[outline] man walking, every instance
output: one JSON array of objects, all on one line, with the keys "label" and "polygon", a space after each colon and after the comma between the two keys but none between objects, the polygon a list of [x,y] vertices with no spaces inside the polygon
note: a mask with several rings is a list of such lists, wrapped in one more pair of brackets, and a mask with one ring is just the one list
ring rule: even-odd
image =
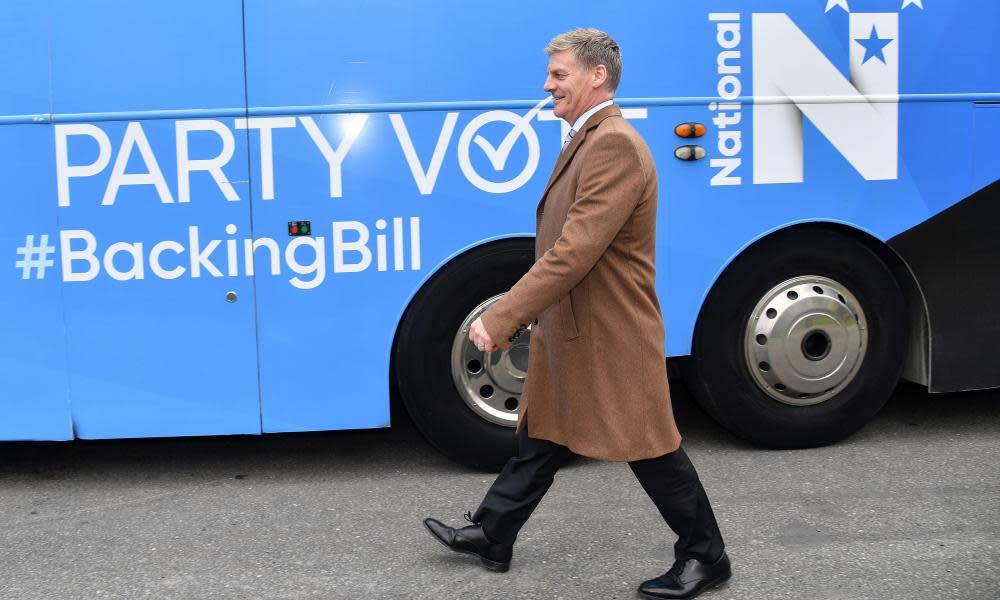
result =
[{"label": "man walking", "polygon": [[554,98],[554,113],[572,126],[537,209],[536,263],[518,283],[471,326],[470,339],[484,352],[507,347],[537,318],[531,334],[528,375],[523,392],[517,431],[517,455],[508,462],[473,515],[466,515],[472,525],[456,530],[432,518],[423,521],[435,538],[451,549],[477,556],[489,570],[507,571],[516,536],[550,486],[557,471],[573,454],[627,463],[677,538],[674,565],[663,575],[640,584],[639,594],[652,598],[689,598],[730,578],[730,566],[718,525],[695,469],[680,446],[681,439],[673,417],[663,359],[664,333],[659,303],[655,291],[655,229],[658,192],[655,165],[646,144],[611,101],[621,77],[620,48],[607,34],[593,29],[576,29],[555,37],[545,50],[550,59],[544,89]]}]

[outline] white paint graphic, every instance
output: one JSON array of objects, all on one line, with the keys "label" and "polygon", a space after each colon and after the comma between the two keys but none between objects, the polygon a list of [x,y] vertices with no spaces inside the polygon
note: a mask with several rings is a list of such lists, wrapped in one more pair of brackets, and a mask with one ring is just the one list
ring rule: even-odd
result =
[{"label": "white paint graphic", "polygon": [[[481,190],[491,193],[499,194],[513,191],[521,187],[531,179],[537,168],[540,156],[540,147],[538,137],[530,123],[547,99],[523,116],[507,110],[494,110],[476,116],[463,130],[458,143],[458,159],[460,168],[468,181]],[[498,182],[485,179],[473,167],[470,154],[470,148],[473,138],[478,146],[483,149],[494,168],[500,171],[505,166],[507,158],[515,143],[523,135],[528,145],[528,155],[526,163],[517,176],[506,181]],[[494,122],[508,122],[514,127],[496,149],[477,133],[483,127]]]},{"label": "white paint graphic", "polygon": [[[178,203],[190,203],[190,173],[197,171],[205,171],[209,173],[228,201],[236,201],[240,199],[222,169],[232,159],[235,149],[235,142],[231,130],[218,120],[206,119],[202,120],[178,120],[175,125],[178,183]],[[218,135],[222,142],[222,148],[218,156],[208,159],[189,159],[188,142],[188,134],[193,131],[211,131]]]},{"label": "white paint graphic", "polygon": [[[270,201],[276,198],[275,152],[278,145],[301,143],[302,133],[295,131],[300,124],[328,166],[330,198],[340,198],[344,195],[345,160],[365,132],[370,115],[346,113],[318,121],[312,116],[291,116],[234,118],[231,128],[217,119],[175,120],[176,196],[172,192],[161,167],[166,157],[161,149],[158,159],[140,121],[129,122],[117,150],[106,130],[91,124],[56,124],[54,128],[58,207],[71,207],[70,193],[72,181],[101,175],[108,177],[100,204],[104,206],[114,206],[123,187],[138,186],[150,190],[144,197],[158,199],[160,204],[190,203],[192,199],[192,174],[201,171],[208,175],[227,201],[234,202],[242,199],[224,171],[235,161],[241,167],[244,161],[236,156],[235,130],[256,130],[260,175],[260,200]],[[542,107],[552,100],[546,96],[523,115],[507,110],[492,110],[475,115],[463,128],[456,149],[458,166],[468,183],[483,191],[497,195],[514,191],[529,183],[536,173],[540,157],[540,144],[534,121],[560,121],[563,135],[551,138],[554,146],[559,147],[570,125]],[[388,117],[420,195],[432,195],[450,149],[460,116],[460,112],[447,112],[430,156],[421,159],[416,147],[426,145],[412,138],[403,114],[392,113]],[[509,159],[523,136],[527,147],[526,163],[512,176],[508,173]],[[214,157],[199,156],[199,150],[191,151],[191,136],[201,141],[207,135],[214,136],[212,146],[222,145]],[[511,126],[496,146],[479,132],[492,123],[505,123]],[[492,169],[492,173],[483,173],[474,167],[472,153],[483,153]],[[646,119],[646,108],[624,108],[621,113],[625,119]],[[96,143],[97,157],[80,160],[79,155]],[[144,165],[139,172],[125,172],[130,162]],[[196,185],[200,196],[213,191],[212,186]],[[105,173],[113,159],[114,163],[109,178]],[[196,183],[202,182],[205,175],[195,175]],[[490,177],[508,177],[496,182]]]},{"label": "white paint graphic", "polygon": [[[58,202],[59,207],[70,207],[70,178],[90,177],[97,174],[104,170],[110,162],[112,150],[109,136],[100,128],[91,124],[56,124],[54,128]],[[88,136],[98,144],[98,156],[91,164],[70,165],[68,149],[68,140],[69,136]]]},{"label": "white paint graphic", "polygon": [[[391,233],[388,219],[379,219],[374,223],[375,236],[371,235],[371,227],[359,221],[333,221],[331,243],[323,236],[293,237],[282,249],[278,241],[271,238],[236,238],[237,227],[231,223],[225,227],[226,238],[204,240],[200,226],[188,226],[186,243],[176,240],[163,240],[153,243],[147,257],[147,242],[113,242],[104,249],[92,231],[77,229],[61,230],[58,235],[62,282],[89,282],[104,274],[117,281],[143,280],[148,278],[147,270],[158,279],[173,280],[186,275],[191,278],[255,276],[255,258],[273,276],[281,275],[283,264],[293,275],[288,281],[295,289],[312,290],[325,282],[328,256],[333,258],[333,273],[357,273],[371,269],[374,259],[378,271],[416,271],[421,269],[420,217],[405,217],[391,217]],[[45,279],[46,268],[53,267],[56,248],[48,244],[48,234],[42,234],[38,244],[30,233],[16,253],[25,258],[16,262],[25,280],[34,272],[36,279]],[[260,250],[266,251],[267,257],[258,256]],[[219,268],[225,262],[225,271]]]},{"label": "white paint graphic", "polygon": [[311,116],[299,117],[299,121],[306,130],[316,146],[328,163],[329,169],[330,185],[329,194],[331,198],[338,198],[342,196],[342,165],[352,146],[361,134],[368,119],[368,114],[348,115],[351,125],[347,127],[342,140],[335,151]]},{"label": "white paint graphic", "polygon": [[[107,186],[101,204],[106,205],[114,205],[120,187],[124,185],[154,185],[161,202],[167,204],[174,201],[168,186],[148,141],[141,126],[138,122],[129,122]],[[148,172],[126,174],[125,172],[133,147],[138,148],[141,156]]]},{"label": "white paint graphic", "polygon": [[54,267],[54,261],[49,257],[55,253],[55,247],[49,245],[49,236],[45,234],[40,235],[40,241],[36,245],[34,234],[28,234],[25,241],[25,245],[17,248],[16,253],[23,258],[15,261],[15,268],[22,270],[22,279],[30,279],[33,270],[37,279],[44,279],[47,268]]},{"label": "white paint graphic", "polygon": [[452,137],[459,114],[455,111],[446,114],[443,126],[439,134],[428,168],[424,170],[405,123],[403,116],[399,114],[390,114],[389,117],[419,191],[423,195],[432,195],[443,161],[445,153]]},{"label": "white paint graphic", "polygon": [[716,62],[719,79],[717,86],[717,93],[725,102],[711,102],[708,108],[717,115],[711,119],[717,130],[717,149],[721,157],[710,158],[710,167],[716,171],[709,183],[712,187],[742,185],[742,177],[739,173],[742,163],[742,103],[737,101],[743,92],[742,75],[742,34],[741,15],[737,13],[709,13],[709,21],[716,23],[716,42],[720,50]]},{"label": "white paint graphic", "polygon": [[[897,178],[898,148],[899,29],[897,13],[851,13],[850,18],[850,80],[846,79],[828,59],[785,14],[753,14],[753,43],[754,95],[763,99],[753,110],[754,140],[754,184],[801,183],[804,179],[803,114],[804,114],[866,180],[892,180]],[[880,57],[866,56],[866,47],[855,40],[868,39],[875,31],[880,40],[892,40],[881,50]],[[769,97],[778,103],[767,104]]]},{"label": "white paint graphic", "polygon": [[842,7],[845,11],[850,12],[850,9],[848,5],[848,0],[828,0],[826,5],[825,12],[829,12],[831,10],[835,7]]},{"label": "white paint graphic", "polygon": [[262,196],[262,200],[274,200],[273,142],[273,130],[279,128],[295,128],[296,124],[295,117],[262,117],[240,118],[235,119],[234,124],[235,129],[259,129],[259,145],[260,151]]}]

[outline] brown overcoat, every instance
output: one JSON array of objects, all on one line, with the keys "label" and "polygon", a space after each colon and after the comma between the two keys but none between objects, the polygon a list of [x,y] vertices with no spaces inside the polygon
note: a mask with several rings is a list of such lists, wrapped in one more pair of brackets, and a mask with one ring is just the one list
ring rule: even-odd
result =
[{"label": "brown overcoat", "polygon": [[603,460],[630,461],[655,457],[677,450],[681,438],[674,422],[664,361],[664,326],[655,287],[655,234],[658,188],[655,167],[647,145],[614,104],[594,113],[560,155],[536,211],[536,262],[526,275],[481,317],[492,340],[504,349],[537,317],[531,332],[528,374],[522,396],[518,428],[527,424],[529,437],[549,440],[570,448],[575,453]]}]

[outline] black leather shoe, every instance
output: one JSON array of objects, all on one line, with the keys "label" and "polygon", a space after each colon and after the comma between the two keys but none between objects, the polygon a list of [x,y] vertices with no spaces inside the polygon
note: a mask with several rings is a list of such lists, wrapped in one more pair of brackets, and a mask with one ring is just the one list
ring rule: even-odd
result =
[{"label": "black leather shoe", "polygon": [[711,564],[692,559],[685,561],[677,561],[663,576],[643,582],[637,591],[640,595],[647,598],[662,599],[681,599],[692,598],[704,591],[727,581],[731,576],[731,565],[727,556],[724,552],[715,562]]},{"label": "black leather shoe", "polygon": [[490,570],[500,572],[508,571],[512,553],[512,546],[492,542],[485,534],[481,525],[477,524],[457,529],[445,525],[435,519],[427,518],[423,522],[435,539],[453,551],[472,555],[478,557],[483,565]]}]

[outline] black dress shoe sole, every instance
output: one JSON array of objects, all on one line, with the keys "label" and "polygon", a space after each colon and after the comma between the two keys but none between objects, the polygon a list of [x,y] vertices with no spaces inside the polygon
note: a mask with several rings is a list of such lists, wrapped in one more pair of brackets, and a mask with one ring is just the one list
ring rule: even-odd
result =
[{"label": "black dress shoe sole", "polygon": [[484,557],[472,551],[455,548],[450,545],[438,536],[425,522],[425,525],[433,538],[445,547],[454,552],[469,555],[478,558],[483,566],[490,571],[499,572],[508,572],[510,563],[504,563],[491,560]]},{"label": "black dress shoe sole", "polygon": [[693,598],[705,592],[722,586],[729,581],[731,577],[731,573],[723,577],[710,581],[701,587],[684,596],[670,596],[656,595],[637,590],[638,595],[644,598],[648,598],[654,600],[670,600],[675,599],[680,600]]}]

